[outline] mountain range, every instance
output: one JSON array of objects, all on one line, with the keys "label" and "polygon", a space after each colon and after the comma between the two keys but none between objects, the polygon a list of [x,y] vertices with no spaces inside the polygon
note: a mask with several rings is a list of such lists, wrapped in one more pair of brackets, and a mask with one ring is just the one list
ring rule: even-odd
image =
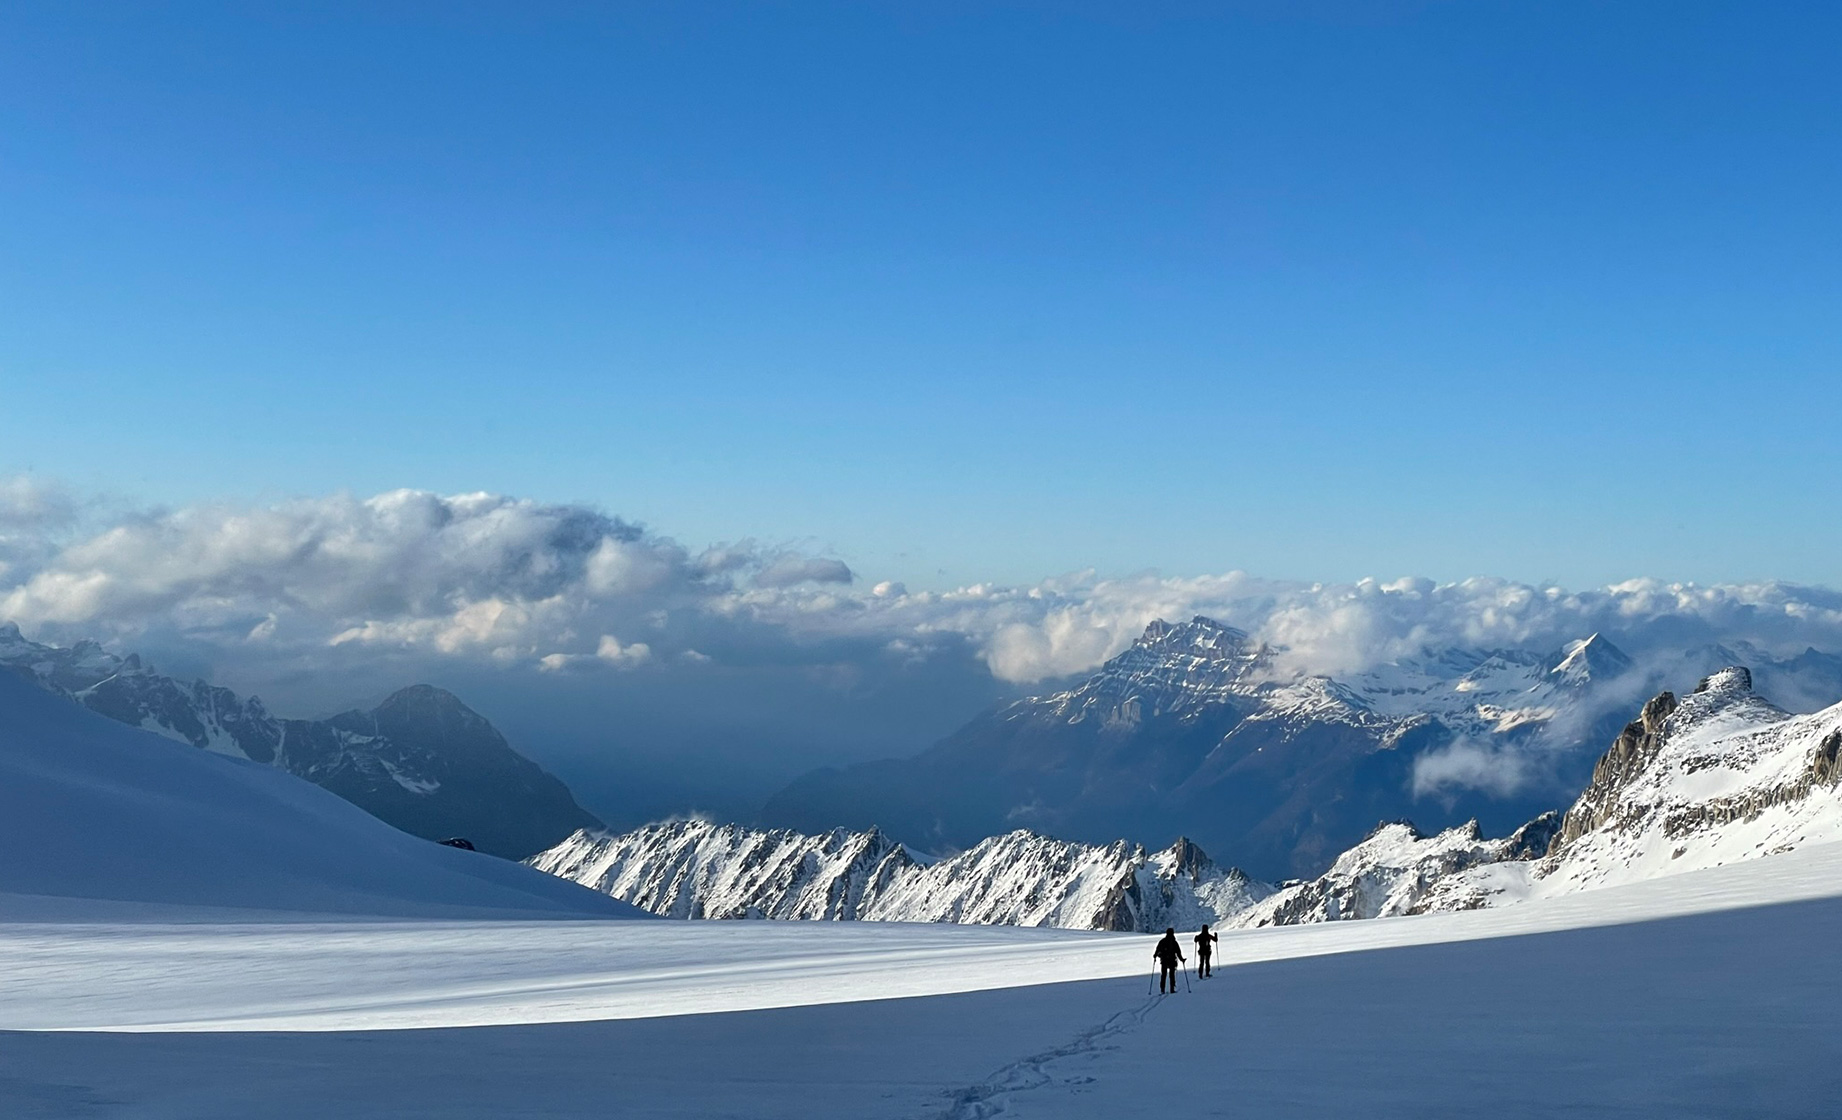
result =
[{"label": "mountain range", "polygon": [[[1631,704],[1658,689],[1745,660],[1802,698],[1842,696],[1842,660],[1813,650],[1789,662],[1714,645],[1639,664],[1601,635],[1589,635],[1551,651],[1436,649],[1341,678],[1285,671],[1278,651],[1214,620],[1198,616],[1182,624],[1154,622],[1132,646],[1071,687],[988,710],[918,756],[815,771],[795,781],[766,802],[760,823],[807,832],[875,827],[922,850],[959,850],[1018,827],[1092,844],[1127,835],[1163,844],[1181,833],[1262,877],[1315,875],[1381,820],[1415,818],[1441,829],[1473,819],[1499,835],[1564,802],[1588,777],[1593,747],[1618,731]],[[1445,781],[1472,759],[1496,760],[1512,755],[1518,768],[1496,767],[1493,781]]]},{"label": "mountain range", "polygon": [[[1451,850],[1435,863],[1502,861],[1485,850],[1586,785],[1593,755],[1585,743],[1610,739],[1641,695],[1715,661],[1744,661],[1793,711],[1842,694],[1842,660],[1815,650],[1781,661],[1749,648],[1707,647],[1638,662],[1596,634],[1544,654],[1517,649],[1429,651],[1341,678],[1282,672],[1280,652],[1201,616],[1179,625],[1159,622],[1083,682],[985,712],[921,756],[808,774],[772,800],[758,821],[725,829],[689,821],[650,826],[615,842],[559,781],[513,749],[490,723],[451,694],[424,684],[397,691],[376,707],[313,720],[275,718],[259,700],[199,681],[183,682],[87,641],[63,649],[25,640],[16,627],[0,623],[0,666],[111,719],[224,755],[282,769],[331,790],[397,827],[426,838],[465,837],[482,850],[516,859],[541,853],[544,866],[663,913],[867,916],[1131,927],[1162,912],[1226,913],[1218,902],[1271,881],[1320,877],[1358,851],[1412,863],[1432,837]],[[1532,761],[1536,771],[1516,790],[1442,787],[1425,776],[1459,750]],[[1411,819],[1430,829],[1376,833],[1375,822]],[[1010,860],[1028,868],[1013,880],[994,872]],[[1216,867],[1203,850],[1229,855],[1235,867]],[[795,854],[812,866],[795,874],[782,865]],[[1526,831],[1505,850],[1531,851]]]},{"label": "mountain range", "polygon": [[0,622],[0,666],[110,719],[223,755],[272,766],[322,786],[406,832],[431,839],[462,837],[482,851],[517,860],[547,848],[579,829],[601,823],[577,804],[565,784],[513,749],[491,723],[444,690],[423,684],[401,689],[370,710],[344,712],[325,719],[288,719],[272,716],[260,700],[200,681],[187,683],[159,673],[135,655],[117,656],[86,640],[63,649],[26,640],[14,624]]},{"label": "mountain range", "polygon": [[1126,842],[1090,846],[1019,831],[992,838],[948,859],[930,860],[879,832],[838,830],[818,835],[680,820],[616,835],[585,830],[530,860],[530,865],[664,916],[687,918],[749,918],[937,922],[1145,931],[1214,920],[1214,915],[1241,911],[1274,891],[1237,870],[1217,868],[1195,845],[1183,839],[1156,854]]},{"label": "mountain range", "polygon": [[973,922],[1147,932],[1206,922],[1228,928],[1290,925],[1482,908],[1650,879],[1842,839],[1842,702],[1808,715],[1793,715],[1757,694],[1750,670],[1735,665],[1710,675],[1681,699],[1665,690],[1648,701],[1601,755],[1586,786],[1565,812],[1544,812],[1503,838],[1487,839],[1475,820],[1426,836],[1408,822],[1383,823],[1340,855],[1321,874],[1274,885],[1219,866],[1187,839],[1155,854],[1130,844],[1084,845],[1019,831],[993,837],[948,860],[928,861],[877,831],[836,830],[817,837],[684,820],[616,836],[587,830],[529,861],[535,866],[658,914],[681,917]]}]

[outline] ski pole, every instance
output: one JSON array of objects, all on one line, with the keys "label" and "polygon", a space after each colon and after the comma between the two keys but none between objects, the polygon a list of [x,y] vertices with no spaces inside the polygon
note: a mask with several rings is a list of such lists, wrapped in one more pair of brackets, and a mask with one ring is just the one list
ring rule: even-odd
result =
[{"label": "ski pole", "polygon": [[1190,969],[1186,968],[1184,973],[1186,985],[1186,992],[1193,992],[1190,982]]},{"label": "ski pole", "polygon": [[1158,967],[1155,962],[1151,980],[1148,983],[1148,996],[1152,994],[1152,988],[1157,982],[1159,975]]}]

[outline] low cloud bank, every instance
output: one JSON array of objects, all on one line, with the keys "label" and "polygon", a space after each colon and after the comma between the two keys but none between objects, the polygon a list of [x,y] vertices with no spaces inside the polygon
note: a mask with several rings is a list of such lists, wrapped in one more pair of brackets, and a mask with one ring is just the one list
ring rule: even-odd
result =
[{"label": "low cloud bank", "polygon": [[[36,639],[63,643],[87,637],[178,660],[209,675],[299,689],[334,679],[384,682],[531,671],[554,683],[626,682],[622,696],[671,694],[651,685],[715,674],[705,693],[727,696],[749,672],[799,673],[814,689],[894,696],[905,676],[962,693],[978,679],[1022,688],[1086,672],[1127,647],[1151,621],[1203,614],[1243,629],[1278,649],[1276,673],[1346,674],[1435,647],[1558,649],[1565,641],[1601,632],[1641,660],[1714,643],[1750,643],[1783,657],[1810,647],[1842,652],[1842,593],[1783,583],[1696,585],[1640,579],[1583,592],[1484,577],[1445,584],[1419,578],[1320,585],[1228,574],[1105,578],[1083,571],[1020,587],[978,584],[942,591],[910,591],[898,582],[864,580],[839,558],[744,539],[696,549],[599,510],[480,493],[446,496],[406,489],[364,498],[340,494],[257,506],[221,504],[150,510],[107,508],[36,480],[0,481],[0,620],[14,620]],[[1462,742],[1420,759],[1415,788],[1428,797],[1468,788],[1509,795],[1546,771],[1539,754]]]},{"label": "low cloud bank", "polygon": [[1842,647],[1842,593],[1778,582],[1697,586],[1641,579],[1581,592],[1486,577],[1442,584],[1418,578],[1325,585],[1264,579],[1237,572],[1211,576],[1106,579],[1080,572],[1021,588],[984,584],[916,593],[888,581],[866,587],[842,560],[744,541],[694,549],[598,510],[480,493],[452,496],[405,490],[364,498],[340,495],[259,506],[212,505],[112,514],[102,524],[82,523],[83,504],[45,484],[15,480],[0,488],[0,615],[44,636],[129,639],[148,630],[176,632],[217,647],[281,656],[297,651],[409,650],[512,666],[635,669],[652,665],[834,660],[870,649],[922,658],[939,642],[971,643],[998,680],[1025,685],[1087,671],[1128,646],[1149,622],[1206,613],[1282,649],[1280,671],[1342,674],[1439,646],[1556,648],[1569,639],[1604,631],[1630,649],[1745,640],[1780,652]]}]

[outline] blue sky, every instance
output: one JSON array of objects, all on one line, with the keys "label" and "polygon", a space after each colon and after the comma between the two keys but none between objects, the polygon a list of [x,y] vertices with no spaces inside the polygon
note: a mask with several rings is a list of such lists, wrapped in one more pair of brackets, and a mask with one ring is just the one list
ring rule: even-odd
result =
[{"label": "blue sky", "polygon": [[1296,579],[1493,574],[1585,586],[1630,577],[1842,583],[1842,519],[1835,517],[1842,373],[1842,11],[1810,4],[1463,4],[1079,5],[7,5],[0,29],[0,476],[24,472],[135,502],[186,504],[420,487],[590,503],[693,545],[749,537],[839,555],[864,577],[942,587],[1071,571],[1253,572]]}]

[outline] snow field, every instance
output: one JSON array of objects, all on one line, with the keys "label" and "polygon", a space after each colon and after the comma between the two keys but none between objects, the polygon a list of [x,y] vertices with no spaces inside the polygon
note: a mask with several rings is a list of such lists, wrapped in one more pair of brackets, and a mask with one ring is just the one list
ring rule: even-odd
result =
[{"label": "snow field", "polygon": [[[1736,1118],[1833,1116],[1842,1097],[1842,1039],[1832,1027],[1842,976],[1829,962],[1842,915],[1836,851],[1816,850],[1672,878],[1674,892],[1619,888],[1594,893],[1619,922],[1539,931],[1538,926],[1594,917],[1547,901],[1485,912],[1224,935],[1224,956],[1242,961],[1175,997],[1147,997],[1151,937],[1014,931],[1013,948],[1115,943],[1132,976],[901,999],[868,999],[895,969],[949,970],[968,958],[909,959],[916,927],[860,927],[897,936],[879,947],[860,943],[818,960],[792,931],[837,934],[857,927],[827,924],[505,923],[552,937],[572,926],[666,933],[660,953],[712,947],[671,935],[704,928],[817,989],[803,997],[846,1001],[709,1014],[438,1029],[363,1031],[35,1031],[0,1034],[0,1116],[53,1120],[94,1118],[496,1120],[508,1117],[792,1120],[825,1115],[859,1120],[1207,1116],[1289,1120],[1345,1115],[1396,1120],[1448,1117]],[[627,972],[657,1012],[689,992],[721,990],[727,982],[712,969],[662,968],[658,957]],[[131,986],[149,978],[121,944],[90,943],[90,952],[126,965],[116,980]],[[1451,920],[1559,911],[1556,920],[1465,930]],[[299,941],[298,967],[312,969],[338,925]],[[1399,931],[1358,953],[1335,932]],[[198,925],[147,930],[213,938],[222,927]],[[459,940],[480,947],[478,923],[448,923]],[[303,927],[271,924],[272,953]],[[347,997],[380,978],[347,975]],[[454,1014],[431,995],[422,1006],[431,1017]],[[976,931],[947,927],[927,931],[945,941]],[[1015,957],[1014,983],[1034,975]],[[30,946],[6,944],[8,962]]]},{"label": "snow field", "polygon": [[[928,996],[1052,983],[1149,975],[1151,937],[1052,930],[883,923],[517,921],[217,922],[52,921],[55,903],[0,897],[0,917],[16,902],[34,902],[37,921],[0,921],[0,1029],[148,1031],[337,1031],[471,1026],[639,1018]],[[1842,896],[1842,845],[1832,844],[1659,880],[1487,910],[1222,933],[1218,954],[1225,965],[1534,934]]]}]

